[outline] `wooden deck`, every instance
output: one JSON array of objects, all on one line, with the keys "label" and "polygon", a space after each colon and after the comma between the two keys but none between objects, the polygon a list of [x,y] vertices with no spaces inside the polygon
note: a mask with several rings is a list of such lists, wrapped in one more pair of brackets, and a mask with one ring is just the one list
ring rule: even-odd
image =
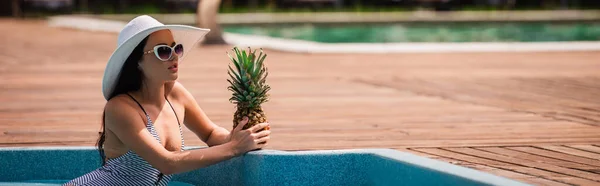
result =
[{"label": "wooden deck", "polygon": [[[346,54],[307,54],[289,53],[267,50],[272,99],[265,106],[274,133],[269,148],[281,150],[368,148],[392,148],[445,161],[538,185],[600,185],[600,60],[600,52],[503,53],[419,54],[388,54],[380,55]],[[97,137],[104,100],[101,93],[101,80],[104,66],[115,46],[117,34],[88,32],[47,27],[44,21],[18,21],[5,19],[0,21],[0,123],[0,146],[93,146]],[[194,95],[207,114],[218,124],[230,127],[234,106],[227,101],[230,94],[226,89],[226,70],[228,62],[225,52],[231,46],[212,46],[195,49],[182,64],[180,80]],[[187,128],[184,133],[187,145],[204,145]]]}]

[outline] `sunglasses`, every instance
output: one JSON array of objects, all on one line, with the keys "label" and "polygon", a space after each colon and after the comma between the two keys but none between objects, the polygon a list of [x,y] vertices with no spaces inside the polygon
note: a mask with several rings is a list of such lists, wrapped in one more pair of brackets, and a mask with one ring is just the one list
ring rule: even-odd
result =
[{"label": "sunglasses", "polygon": [[182,56],[184,51],[183,46],[182,44],[178,44],[173,47],[171,47],[167,45],[158,45],[153,48],[154,49],[146,52],[144,52],[144,54],[148,54],[154,52],[155,55],[159,60],[164,61],[168,61],[172,60],[173,54],[174,53],[179,57],[181,57]]}]

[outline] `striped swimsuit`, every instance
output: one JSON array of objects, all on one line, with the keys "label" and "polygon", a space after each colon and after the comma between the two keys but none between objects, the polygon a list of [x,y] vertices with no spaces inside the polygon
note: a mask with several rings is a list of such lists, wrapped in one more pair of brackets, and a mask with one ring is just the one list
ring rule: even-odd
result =
[{"label": "striped swimsuit", "polygon": [[[158,185],[163,186],[168,184],[172,176],[163,174],[134,152],[130,150],[128,152],[116,158],[107,160],[105,165],[93,171],[64,184],[66,185],[123,185]],[[129,94],[126,94],[129,96],[137,103],[145,114],[147,119],[147,123],[146,128],[160,144],[160,139],[155,129],[149,116],[139,102]],[[183,152],[184,145],[183,136],[180,123],[176,113],[175,114],[179,125],[181,139],[182,139],[181,149]],[[167,101],[175,113],[175,111],[168,99]]]}]

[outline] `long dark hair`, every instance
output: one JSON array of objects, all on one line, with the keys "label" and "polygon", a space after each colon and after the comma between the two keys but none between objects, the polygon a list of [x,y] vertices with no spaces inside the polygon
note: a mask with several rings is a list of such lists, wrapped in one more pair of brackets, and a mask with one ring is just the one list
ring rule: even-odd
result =
[{"label": "long dark hair", "polygon": [[[109,96],[108,101],[117,95],[126,93],[132,91],[137,91],[141,89],[143,82],[143,72],[138,68],[138,64],[142,57],[144,52],[143,49],[147,41],[148,37],[146,37],[137,45],[126,60],[122,68],[118,79],[112,93]],[[97,142],[97,146],[99,154],[102,161],[102,165],[105,165],[106,159],[103,146],[105,141],[105,111],[103,111],[102,118],[102,123],[101,130],[99,138]]]}]

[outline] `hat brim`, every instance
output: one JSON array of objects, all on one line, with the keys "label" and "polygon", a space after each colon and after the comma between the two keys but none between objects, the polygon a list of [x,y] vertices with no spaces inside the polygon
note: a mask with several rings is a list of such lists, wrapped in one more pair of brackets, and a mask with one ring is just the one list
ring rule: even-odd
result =
[{"label": "hat brim", "polygon": [[117,47],[109,59],[109,60],[105,69],[102,84],[102,91],[106,100],[108,101],[115,87],[123,66],[126,60],[138,44],[145,38],[153,32],[167,29],[171,31],[175,42],[184,45],[184,53],[179,59],[181,62],[191,50],[211,29],[206,29],[183,25],[165,25],[163,26],[158,26],[149,28],[139,32],[127,40]]}]

